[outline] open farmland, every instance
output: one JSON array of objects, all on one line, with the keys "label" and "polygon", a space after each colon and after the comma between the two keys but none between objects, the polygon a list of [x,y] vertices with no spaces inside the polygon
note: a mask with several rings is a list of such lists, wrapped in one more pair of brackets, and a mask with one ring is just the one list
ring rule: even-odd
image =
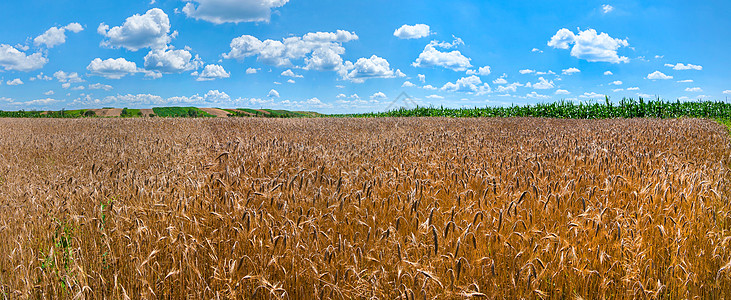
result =
[{"label": "open farmland", "polygon": [[731,289],[731,207],[728,196],[729,137],[726,129],[712,121],[693,119],[614,119],[608,120],[392,118],[337,119],[176,119],[0,119],[0,275],[0,296],[14,298],[69,298],[77,295],[92,298],[201,298],[298,299],[345,298],[418,299],[476,297],[499,298],[727,298]]}]

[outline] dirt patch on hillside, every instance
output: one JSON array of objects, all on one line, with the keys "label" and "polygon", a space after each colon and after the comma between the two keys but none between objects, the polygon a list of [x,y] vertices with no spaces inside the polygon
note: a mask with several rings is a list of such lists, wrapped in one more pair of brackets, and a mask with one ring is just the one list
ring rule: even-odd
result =
[{"label": "dirt patch on hillside", "polygon": [[92,109],[90,110],[95,112],[96,116],[103,117],[117,117],[121,116],[122,110],[123,109],[118,108],[114,108],[112,109]]},{"label": "dirt patch on hillside", "polygon": [[144,117],[148,117],[152,114],[154,114],[154,113],[153,109],[142,109],[140,110],[142,114]]},{"label": "dirt patch on hillside", "polygon": [[213,115],[217,117],[228,117],[230,113],[224,110],[216,108],[198,108],[209,114]]}]

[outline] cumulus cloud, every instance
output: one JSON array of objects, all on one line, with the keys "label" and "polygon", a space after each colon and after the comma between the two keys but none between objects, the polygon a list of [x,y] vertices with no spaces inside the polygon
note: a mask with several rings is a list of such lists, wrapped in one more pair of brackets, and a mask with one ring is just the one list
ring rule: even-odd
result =
[{"label": "cumulus cloud", "polygon": [[473,75],[486,76],[490,74],[491,72],[490,68],[489,66],[485,66],[484,67],[480,67],[477,71],[473,70],[467,70],[466,73],[468,75]]},{"label": "cumulus cloud", "polygon": [[431,85],[426,85],[422,87],[423,89],[430,90],[437,90],[437,88]]},{"label": "cumulus cloud", "polygon": [[528,69],[523,69],[518,71],[520,72],[518,73],[523,74],[528,74],[536,72],[534,71],[536,70]]},{"label": "cumulus cloud", "polygon": [[148,70],[152,70],[164,73],[180,73],[186,71],[194,70],[199,68],[204,64],[198,55],[194,56],[187,50],[175,50],[168,48],[152,49],[144,58],[144,67]]},{"label": "cumulus cloud", "polygon": [[573,74],[581,72],[580,70],[574,67],[573,67],[566,69],[562,70],[562,74],[567,75],[573,75]]},{"label": "cumulus cloud", "polygon": [[17,78],[14,79],[6,82],[6,84],[10,86],[23,85],[24,83],[21,79]]},{"label": "cumulus cloud", "polygon": [[724,89],[723,94],[731,94],[731,90],[725,90]]},{"label": "cumulus cloud", "polygon": [[690,83],[695,82],[691,79],[685,79],[687,80],[682,80],[676,81],[679,83]]},{"label": "cumulus cloud", "polygon": [[295,74],[291,69],[287,69],[287,70],[282,72],[281,75],[283,76],[295,78],[303,78],[303,76],[298,74]]},{"label": "cumulus cloud", "polygon": [[566,90],[562,89],[559,89],[555,91],[555,94],[560,95],[566,95],[570,94],[570,92]]},{"label": "cumulus cloud", "polygon": [[[524,86],[524,85],[518,82],[513,82],[515,83],[510,83],[512,84],[498,86],[495,91],[498,93],[505,93],[516,92],[518,87],[520,87]],[[507,81],[504,82],[507,83]]]},{"label": "cumulus cloud", "polygon": [[245,72],[247,74],[255,74],[261,69],[255,68],[247,68]]},{"label": "cumulus cloud", "polygon": [[425,83],[426,77],[424,74],[419,74],[417,75],[420,82]]},{"label": "cumulus cloud", "polygon": [[584,94],[579,96],[581,98],[594,99],[598,99],[605,98],[605,95],[596,93],[594,92],[588,93],[590,92],[585,92]]},{"label": "cumulus cloud", "polygon": [[461,40],[455,40],[455,42],[451,43],[432,41],[430,44],[426,45],[423,51],[412,65],[415,67],[422,67],[426,68],[431,67],[440,67],[457,71],[465,71],[473,66],[470,64],[471,59],[463,55],[457,49],[449,52],[444,51],[444,52],[437,49],[438,48],[448,49],[462,43]]},{"label": "cumulus cloud", "polygon": [[373,100],[384,100],[388,99],[386,95],[382,92],[377,92],[370,96],[370,99]]},{"label": "cumulus cloud", "polygon": [[694,87],[690,88],[690,87],[685,89],[686,92],[702,92],[702,89],[699,87]]},{"label": "cumulus cloud", "polygon": [[83,26],[78,23],[71,23],[64,27],[52,27],[44,33],[37,37],[33,41],[36,46],[44,45],[48,48],[52,48],[58,45],[64,44],[66,40],[66,30],[77,33],[83,30]]},{"label": "cumulus cloud", "polygon": [[103,84],[99,83],[94,83],[96,84],[90,84],[88,87],[88,89],[93,90],[103,90],[108,91],[113,89],[114,88],[110,85]]},{"label": "cumulus cloud", "polygon": [[280,96],[279,92],[273,89],[271,89],[267,95],[267,97],[272,98],[279,98]]},{"label": "cumulus cloud", "polygon": [[603,6],[602,4],[602,12],[605,14],[612,12],[614,9],[614,7],[608,4],[604,4]]},{"label": "cumulus cloud", "polygon": [[539,81],[538,82],[533,84],[529,83],[525,86],[531,87],[535,89],[549,89],[554,88],[554,84],[553,81],[549,81],[542,77],[539,77]]},{"label": "cumulus cloud", "polygon": [[290,0],[186,0],[190,1],[184,6],[182,10],[185,15],[189,17],[210,22],[215,24],[249,22],[269,22],[272,9],[278,8],[284,6]]},{"label": "cumulus cloud", "polygon": [[206,65],[202,72],[198,73],[199,72],[195,72],[191,75],[197,76],[196,81],[211,81],[216,79],[229,78],[231,73],[226,72],[222,66],[214,64]]},{"label": "cumulus cloud", "polygon": [[630,87],[625,90],[631,91],[640,90],[640,88],[638,87]]},{"label": "cumulus cloud", "polygon": [[527,98],[542,99],[546,99],[550,98],[550,96],[539,94],[536,92],[534,91],[526,95]]},{"label": "cumulus cloud", "polygon": [[543,53],[543,51],[537,48],[534,48],[530,51],[532,52]]},{"label": "cumulus cloud", "polygon": [[617,50],[622,47],[628,47],[629,44],[627,40],[612,38],[608,34],[604,33],[597,34],[596,30],[590,29],[583,31],[579,31],[578,35],[565,28],[561,28],[546,45],[560,49],[568,49],[572,43],[571,55],[577,58],[586,60],[592,62],[626,63],[630,60],[626,57],[618,55]]},{"label": "cumulus cloud", "polygon": [[390,64],[386,59],[373,55],[369,58],[361,58],[356,61],[356,63],[346,62],[342,69],[341,74],[342,78],[357,83],[362,83],[364,80],[372,78],[395,78],[400,71],[395,71],[390,68]]},{"label": "cumulus cloud", "polygon": [[107,24],[101,23],[96,31],[106,38],[101,44],[108,47],[117,48],[123,47],[132,51],[136,51],[143,48],[150,48],[154,49],[165,48],[170,41],[177,35],[177,32],[169,33],[171,28],[168,16],[165,12],[158,8],[154,8],[149,10],[143,15],[136,14],[126,19],[123,25],[110,28]]},{"label": "cumulus cloud", "polygon": [[120,79],[124,76],[134,74],[140,71],[134,62],[127,61],[126,59],[122,58],[101,60],[100,58],[96,58],[87,66],[87,70],[91,72],[92,75],[98,76],[102,76],[106,78],[113,79]]},{"label": "cumulus cloud", "polygon": [[665,80],[674,78],[659,71],[656,71],[647,75],[646,79],[657,80]]},{"label": "cumulus cloud", "polygon": [[416,39],[426,37],[431,34],[430,30],[430,26],[425,24],[418,24],[414,25],[404,25],[394,31],[394,36],[395,36],[401,39]]},{"label": "cumulus cloud", "polygon": [[0,44],[0,67],[3,67],[7,71],[13,70],[16,71],[26,72],[42,68],[49,60],[41,53],[36,53],[28,55],[12,46],[4,44]]},{"label": "cumulus cloud", "polygon": [[52,90],[48,90],[50,91],[44,92],[44,95],[49,96],[54,94],[56,93]]},{"label": "cumulus cloud", "polygon": [[686,65],[682,63],[678,63],[674,65],[672,64],[665,64],[666,67],[670,67],[674,69],[675,70],[702,70],[703,68],[702,66],[698,65],[688,64]]},{"label": "cumulus cloud", "polygon": [[335,32],[319,32],[309,33],[301,37],[292,37],[286,38],[281,41],[269,39],[262,41],[253,36],[243,35],[232,40],[230,44],[230,52],[223,54],[223,58],[242,60],[248,57],[255,57],[263,63],[279,67],[293,66],[292,60],[305,60],[305,70],[336,71],[343,66],[341,55],[345,53],[342,43],[358,39],[356,33],[340,30]]},{"label": "cumulus cloud", "polygon": [[472,74],[471,76],[458,79],[455,83],[448,82],[440,89],[444,91],[473,93],[477,95],[482,95],[490,92],[490,88],[488,84],[482,82],[480,78]]},{"label": "cumulus cloud", "polygon": [[623,83],[622,81],[616,80],[618,81],[614,81],[610,83],[608,84],[610,85],[622,85]]},{"label": "cumulus cloud", "polygon": [[503,75],[498,78],[494,80],[493,81],[494,84],[506,84],[509,82],[505,79],[507,76],[508,75],[504,73]]},{"label": "cumulus cloud", "polygon": [[609,76],[609,75],[613,75],[614,74],[610,71],[606,71],[602,74]]},{"label": "cumulus cloud", "polygon": [[79,74],[75,72],[67,73],[61,70],[56,72],[53,75],[59,82],[64,83],[79,83],[84,81],[79,75]]},{"label": "cumulus cloud", "polygon": [[426,98],[431,99],[444,99],[444,97],[439,95],[433,94],[431,95],[427,95]]},{"label": "cumulus cloud", "polygon": [[410,82],[411,81],[405,81],[402,85],[402,87],[416,87],[416,85],[415,84]]}]

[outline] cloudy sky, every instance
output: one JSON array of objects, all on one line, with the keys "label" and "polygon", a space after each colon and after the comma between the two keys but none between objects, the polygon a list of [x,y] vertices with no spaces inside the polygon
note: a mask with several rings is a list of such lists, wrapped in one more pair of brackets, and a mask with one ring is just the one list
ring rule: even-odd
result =
[{"label": "cloudy sky", "polygon": [[[546,102],[558,100],[588,101],[609,95],[613,100],[642,97],[687,101],[700,99],[724,100],[731,95],[731,1],[564,1],[560,0],[484,1],[375,0],[371,1],[325,0],[200,0],[52,1],[0,1],[0,110],[75,108],[181,106],[276,108],[325,112],[365,112],[417,104],[454,107],[495,106]],[[398,98],[404,92],[411,100]]]}]

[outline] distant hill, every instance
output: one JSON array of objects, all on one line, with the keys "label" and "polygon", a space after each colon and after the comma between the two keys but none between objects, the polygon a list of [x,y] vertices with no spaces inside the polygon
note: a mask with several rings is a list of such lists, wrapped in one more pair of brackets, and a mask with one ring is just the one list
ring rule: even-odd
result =
[{"label": "distant hill", "polygon": [[156,107],[152,109],[137,109],[105,107],[101,109],[84,109],[70,110],[48,111],[39,111],[35,110],[29,111],[22,110],[18,111],[4,111],[0,110],[0,117],[17,118],[74,118],[97,117],[121,117],[125,118],[144,117],[188,117],[195,118],[206,117],[210,118],[219,117],[251,117],[274,118],[301,118],[320,117],[326,115],[315,112],[305,111],[296,111],[265,109],[258,109],[240,108],[232,109],[210,108],[186,107]]}]

